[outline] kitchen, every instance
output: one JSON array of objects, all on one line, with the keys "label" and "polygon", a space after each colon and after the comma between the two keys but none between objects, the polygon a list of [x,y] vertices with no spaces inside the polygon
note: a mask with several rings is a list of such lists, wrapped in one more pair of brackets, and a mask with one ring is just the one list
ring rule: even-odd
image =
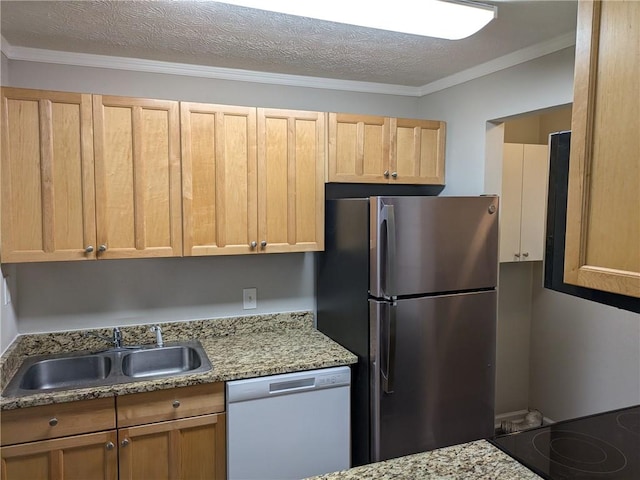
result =
[{"label": "kitchen", "polygon": [[[2,84],[21,87],[197,101],[228,104],[379,114],[413,118],[436,118],[447,122],[446,195],[475,195],[496,191],[494,166],[486,163],[484,147],[491,121],[571,103],[573,99],[574,52],[570,40],[549,47],[549,53],[499,71],[420,97],[250,83],[134,71],[43,63],[2,56]],[[2,351],[17,334],[197,318],[243,315],[240,293],[244,287],[257,287],[259,307],[251,313],[269,313],[279,311],[314,311],[314,254],[300,254],[167,259],[9,265],[3,265],[13,302],[2,305]],[[555,421],[639,403],[640,336],[638,315],[541,289],[537,280],[532,286],[531,325],[532,368],[529,405],[513,406],[513,410],[536,408]]]}]

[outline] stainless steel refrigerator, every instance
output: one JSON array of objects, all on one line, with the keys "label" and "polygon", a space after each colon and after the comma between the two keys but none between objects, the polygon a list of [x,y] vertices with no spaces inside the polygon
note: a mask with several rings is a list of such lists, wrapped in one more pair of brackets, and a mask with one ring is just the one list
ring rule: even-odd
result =
[{"label": "stainless steel refrigerator", "polygon": [[320,330],[356,354],[359,360],[353,371],[352,410],[352,465],[359,465],[493,436],[494,426],[495,345],[496,339],[496,292],[498,257],[498,198],[494,196],[463,197],[412,196],[408,197],[379,197],[326,200],[325,251],[319,255],[317,269],[317,325]]}]

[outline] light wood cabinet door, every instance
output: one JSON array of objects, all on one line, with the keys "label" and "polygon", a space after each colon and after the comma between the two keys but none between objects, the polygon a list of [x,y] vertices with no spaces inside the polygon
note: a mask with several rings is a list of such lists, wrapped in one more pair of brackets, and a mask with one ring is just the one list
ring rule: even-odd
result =
[{"label": "light wood cabinet door", "polygon": [[548,149],[547,145],[513,144],[504,144],[503,156],[502,189],[500,203],[500,262],[542,261],[544,252],[544,236],[548,174]]},{"label": "light wood cabinet door", "polygon": [[2,189],[2,262],[19,262],[94,259],[96,239],[93,156],[93,131],[90,95],[10,88],[2,88],[2,158],[1,167]]},{"label": "light wood cabinet door", "polygon": [[118,473],[117,432],[113,430],[109,431],[35,442],[0,448],[1,456],[1,477],[6,480],[117,480]]},{"label": "light wood cabinet door", "polygon": [[324,249],[324,203],[325,113],[287,110],[258,109],[258,248],[265,253],[316,251]]},{"label": "light wood cabinet door", "polygon": [[181,113],[183,205],[184,256],[257,253],[257,203],[256,108],[181,102]]},{"label": "light wood cabinet door", "polygon": [[390,119],[386,117],[337,113],[329,113],[328,128],[329,135],[328,182],[361,183],[388,183],[389,175]]},{"label": "light wood cabinet door", "polygon": [[214,414],[120,429],[118,433],[119,445],[119,480],[153,479],[158,480],[179,480],[194,479],[207,480],[218,479],[222,480],[226,478],[226,437],[225,414]]},{"label": "light wood cabinet door", "polygon": [[97,241],[98,245],[98,258],[126,258],[182,256],[182,240],[179,115],[178,102],[94,95],[93,101],[96,195]]},{"label": "light wood cabinet door", "polygon": [[409,184],[444,185],[445,171],[445,123],[440,121],[420,120],[412,119],[390,118],[391,139],[389,169],[390,173],[390,183]]},{"label": "light wood cabinet door", "polygon": [[640,81],[640,2],[633,0],[621,1],[580,1],[578,7],[578,19],[567,213],[567,222],[564,279],[566,283],[640,298]]}]

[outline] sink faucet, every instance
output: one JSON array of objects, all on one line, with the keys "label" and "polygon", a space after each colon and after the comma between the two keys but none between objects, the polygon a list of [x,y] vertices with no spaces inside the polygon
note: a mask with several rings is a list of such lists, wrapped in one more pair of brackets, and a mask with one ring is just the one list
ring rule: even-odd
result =
[{"label": "sink faucet", "polygon": [[113,332],[113,337],[112,341],[115,348],[121,348],[122,346],[122,334],[119,328],[118,327],[114,327]]},{"label": "sink faucet", "polygon": [[109,342],[113,345],[114,348],[122,348],[122,333],[118,327],[114,327],[111,338],[98,334],[94,332],[90,331],[85,332],[84,336],[93,336]]},{"label": "sink faucet", "polygon": [[162,336],[162,330],[160,326],[159,325],[155,325],[150,328],[151,332],[155,332],[156,338],[156,347],[163,347],[164,344]]}]

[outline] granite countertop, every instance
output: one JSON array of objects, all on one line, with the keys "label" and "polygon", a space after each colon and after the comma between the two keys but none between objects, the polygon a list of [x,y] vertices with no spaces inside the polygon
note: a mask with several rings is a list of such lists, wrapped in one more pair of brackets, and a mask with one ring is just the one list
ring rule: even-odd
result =
[{"label": "granite countertop", "polygon": [[313,477],[312,480],[364,480],[368,479],[383,480],[449,479],[498,480],[536,480],[542,478],[485,440],[480,440],[468,443],[416,454]]},{"label": "granite countertop", "polygon": [[[165,342],[196,339],[200,341],[212,365],[212,370],[201,374],[182,375],[152,380],[105,386],[44,393],[18,397],[0,397],[0,409],[4,410],[143,392],[208,383],[351,364],[356,363],[357,357],[315,329],[312,312],[289,313],[167,323],[160,324]],[[104,350],[106,345],[103,340],[86,335],[84,331],[75,331],[20,336],[0,358],[0,386],[2,390],[20,366],[25,356],[62,353],[87,350],[94,351]],[[149,330],[150,325],[121,327],[124,345],[153,343],[155,337]],[[110,329],[99,329],[92,332],[106,336],[110,336]]]}]

